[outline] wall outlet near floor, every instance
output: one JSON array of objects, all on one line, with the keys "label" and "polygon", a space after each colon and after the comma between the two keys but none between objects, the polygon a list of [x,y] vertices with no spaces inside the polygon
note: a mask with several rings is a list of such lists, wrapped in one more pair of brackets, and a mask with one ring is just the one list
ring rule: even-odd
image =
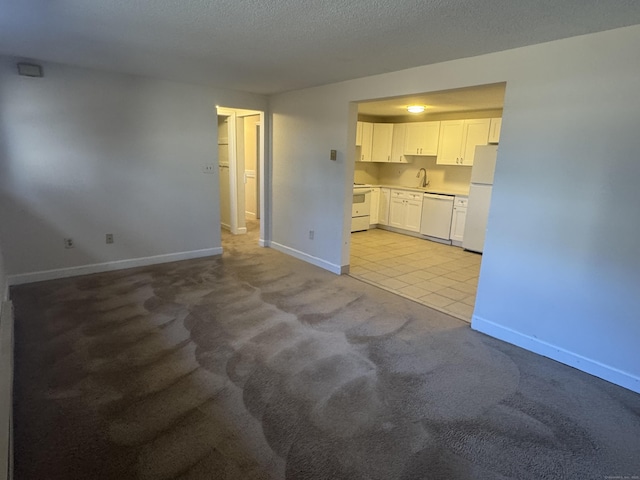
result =
[{"label": "wall outlet near floor", "polygon": [[64,247],[68,249],[70,248],[74,248],[74,243],[72,238],[64,238]]},{"label": "wall outlet near floor", "polygon": [[213,174],[215,170],[214,169],[214,164],[209,164],[203,164],[202,167],[202,172],[208,174]]},{"label": "wall outlet near floor", "polygon": [[114,242],[114,235],[110,233],[107,233],[106,236],[106,244],[113,244]]},{"label": "wall outlet near floor", "polygon": [[314,238],[315,233],[314,230],[310,230],[309,233],[309,239],[311,240],[315,239]]}]

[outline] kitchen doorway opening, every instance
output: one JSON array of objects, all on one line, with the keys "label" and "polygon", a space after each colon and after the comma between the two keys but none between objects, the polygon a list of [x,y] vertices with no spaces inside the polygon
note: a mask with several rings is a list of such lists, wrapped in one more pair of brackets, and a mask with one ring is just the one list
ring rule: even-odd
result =
[{"label": "kitchen doorway opening", "polygon": [[263,111],[232,108],[217,106],[218,123],[217,140],[218,146],[218,178],[220,197],[220,223],[224,234],[239,235],[249,234],[257,239],[260,246],[265,246],[266,221],[265,196],[265,115]]},{"label": "kitchen doorway opening", "polygon": [[[496,151],[501,128],[506,82],[493,84],[354,103],[357,110],[357,126],[350,125],[350,131],[356,133],[353,163],[354,201],[351,207],[351,232],[346,243],[350,275],[466,321],[470,323],[473,313],[483,248],[464,244],[475,234],[465,235],[467,212],[474,214],[474,220],[468,223],[478,226],[476,215],[480,202],[472,203],[474,159],[485,156],[476,153],[476,146]],[[408,106],[421,106],[421,113],[410,113]],[[361,198],[363,193],[371,198],[357,204],[355,198]],[[482,242],[486,226],[475,230],[482,232]],[[488,216],[488,203],[483,213]]]}]

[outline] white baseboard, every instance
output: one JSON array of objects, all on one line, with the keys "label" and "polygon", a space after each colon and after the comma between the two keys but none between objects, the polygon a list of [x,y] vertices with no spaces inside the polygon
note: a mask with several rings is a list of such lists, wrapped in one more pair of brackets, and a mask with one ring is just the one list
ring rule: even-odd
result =
[{"label": "white baseboard", "polygon": [[213,256],[222,254],[222,247],[211,248],[198,250],[130,259],[65,268],[19,274],[13,275],[9,275],[7,281],[8,285],[17,285],[36,282],[104,272],[151,265],[183,260]]},{"label": "white baseboard", "polygon": [[265,239],[260,238],[258,242],[259,246],[262,247],[270,247],[271,245],[271,243],[270,242],[265,240]]},{"label": "white baseboard", "polygon": [[247,228],[245,227],[238,227],[237,230],[237,234],[246,234],[247,232]]},{"label": "white baseboard", "polygon": [[580,355],[529,336],[474,315],[471,324],[472,329],[520,347],[535,353],[552,359],[605,380],[640,394],[640,378],[631,374]]},{"label": "white baseboard", "polygon": [[269,246],[274,249],[294,257],[322,268],[336,274],[341,275],[341,266],[334,264],[292,248],[283,245],[276,242],[271,241]]}]

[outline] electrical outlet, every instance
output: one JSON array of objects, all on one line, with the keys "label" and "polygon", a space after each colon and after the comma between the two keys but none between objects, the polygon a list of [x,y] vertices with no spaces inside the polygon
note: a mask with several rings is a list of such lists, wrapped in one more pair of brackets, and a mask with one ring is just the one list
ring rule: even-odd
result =
[{"label": "electrical outlet", "polygon": [[213,174],[214,172],[214,164],[203,164],[202,168],[202,172],[206,174]]},{"label": "electrical outlet", "polygon": [[309,233],[309,239],[312,240],[314,239],[314,232],[315,234],[314,230],[310,230]]},{"label": "electrical outlet", "polygon": [[70,248],[74,248],[74,243],[72,238],[65,238],[64,241],[64,247],[68,249]]},{"label": "electrical outlet", "polygon": [[113,244],[114,242],[114,235],[109,233],[107,234],[106,235],[106,244]]}]

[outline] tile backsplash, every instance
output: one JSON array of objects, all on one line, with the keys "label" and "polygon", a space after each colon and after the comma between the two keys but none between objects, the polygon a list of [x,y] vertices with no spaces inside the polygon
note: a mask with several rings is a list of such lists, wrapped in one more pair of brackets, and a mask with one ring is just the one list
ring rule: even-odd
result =
[{"label": "tile backsplash", "polygon": [[418,186],[419,180],[416,176],[420,168],[426,168],[430,187],[437,189],[448,189],[461,190],[468,189],[471,176],[471,167],[463,166],[445,166],[436,164],[436,157],[413,157],[413,161],[407,164],[391,163],[371,163],[355,162],[354,183],[382,184],[404,186]]}]

